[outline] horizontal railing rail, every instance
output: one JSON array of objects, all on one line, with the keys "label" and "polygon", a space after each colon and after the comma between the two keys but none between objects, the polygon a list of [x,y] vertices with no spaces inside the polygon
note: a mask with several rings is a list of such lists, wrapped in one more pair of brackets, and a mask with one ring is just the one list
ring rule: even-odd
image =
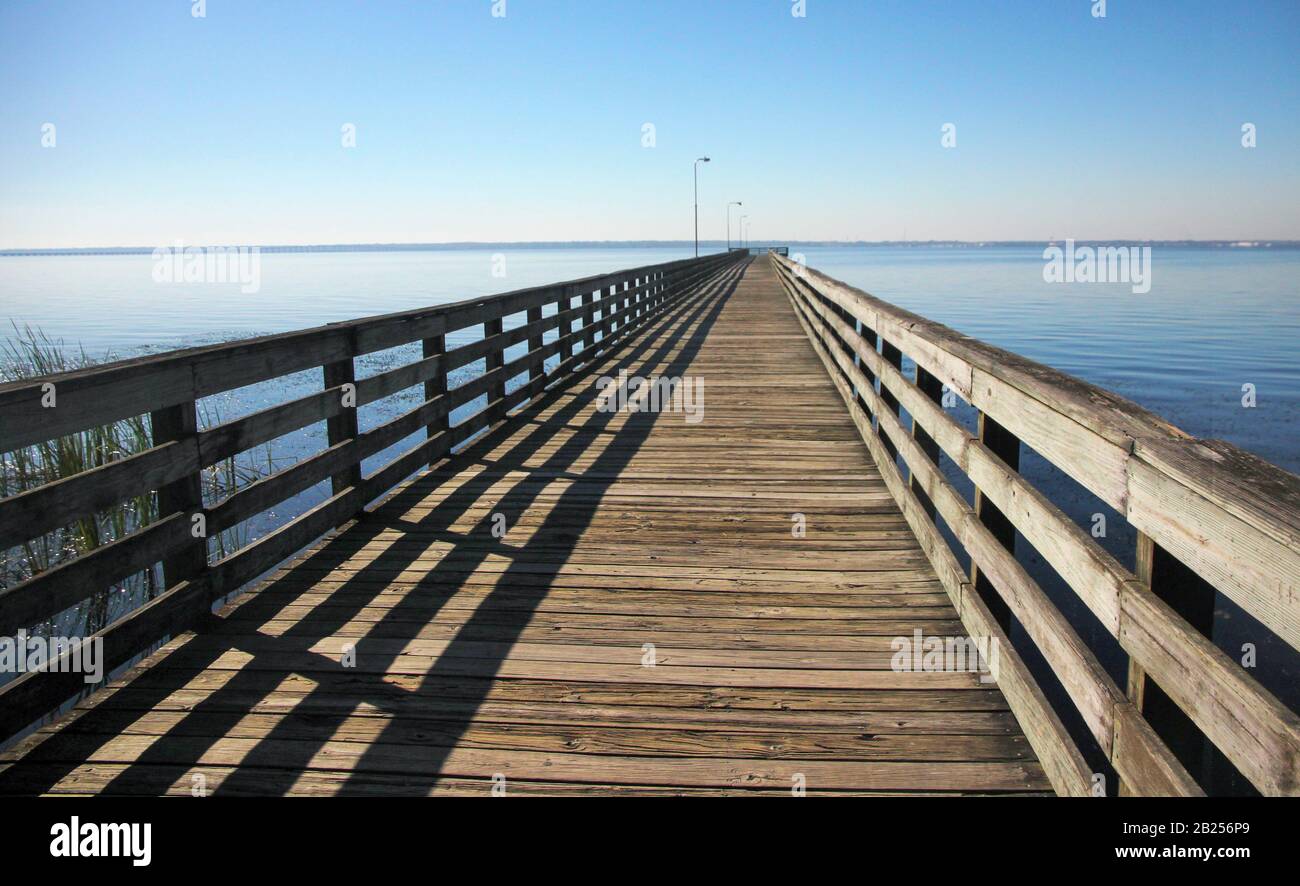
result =
[{"label": "horizontal railing rail", "polygon": [[[1220,591],[1292,647],[1300,648],[1300,478],[1220,441],[1199,440],[1114,394],[917,316],[775,253],[770,258],[811,340],[845,399],[876,462],[971,634],[995,638],[1002,650],[999,683],[1059,793],[1093,794],[1095,783],[1077,746],[1005,637],[1013,615],[1059,680],[1097,744],[1119,774],[1123,794],[1199,794],[1201,790],[1143,714],[1150,678],[1257,789],[1266,794],[1300,794],[1300,719],[1183,616]],[[1018,472],[1022,442],[1121,514],[1139,533],[1133,573]],[[1128,686],[1122,692],[1063,615],[1015,558],[1017,531],[1072,589],[1130,657]],[[947,391],[979,410],[978,433],[972,433],[943,407]],[[960,494],[938,466],[941,451],[975,485],[974,504]],[[965,571],[938,528],[944,522],[972,562]],[[904,353],[916,364],[914,379],[903,374]],[[894,457],[900,456],[908,471],[906,483]],[[910,430],[903,425],[901,409],[913,418]]]},{"label": "horizontal railing rail", "polygon": [[[673,302],[729,271],[745,255],[723,254],[653,265],[487,297],[246,340],[128,360],[0,385],[0,454],[143,415],[150,416],[151,449],[0,500],[0,549],[8,550],[141,495],[157,494],[158,520],[0,591],[0,638],[36,626],[130,576],[162,565],[163,593],[81,642],[103,641],[104,669],[120,666],[158,642],[192,626],[221,599],[359,514],[363,508],[424,467],[434,463],[668,309]],[[203,468],[319,422],[326,422],[327,448],[233,491],[205,507],[199,482]],[[0,686],[0,740],[17,733],[85,689],[83,674],[60,670],[56,661]],[[310,369],[321,369],[324,389],[209,428],[198,427],[198,400]],[[330,497],[243,548],[210,563],[207,539],[328,480]],[[422,384],[421,403],[362,433],[358,428],[357,408]],[[353,361],[361,355],[421,342],[421,359],[359,380]],[[361,462],[423,430],[426,438],[366,476]],[[450,388],[449,372],[482,361],[485,371]],[[482,339],[449,349],[447,335],[482,326]],[[486,405],[453,425],[451,413],[486,396]],[[507,360],[506,350],[523,343],[524,354]],[[516,315],[521,323],[506,330],[504,321]]]}]

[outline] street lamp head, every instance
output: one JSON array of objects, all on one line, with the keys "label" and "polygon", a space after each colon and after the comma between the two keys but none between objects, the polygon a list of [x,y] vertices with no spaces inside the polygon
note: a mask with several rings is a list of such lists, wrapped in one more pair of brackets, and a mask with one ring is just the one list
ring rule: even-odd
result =
[{"label": "street lamp head", "polygon": [[698,158],[696,162],[710,162],[710,158],[706,156],[704,157]]}]

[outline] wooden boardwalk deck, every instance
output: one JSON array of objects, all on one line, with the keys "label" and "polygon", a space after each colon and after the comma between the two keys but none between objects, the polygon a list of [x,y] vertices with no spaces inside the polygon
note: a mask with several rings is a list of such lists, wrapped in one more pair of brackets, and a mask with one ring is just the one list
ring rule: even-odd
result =
[{"label": "wooden boardwalk deck", "polygon": [[[505,793],[788,793],[801,778],[810,793],[1048,793],[1049,783],[999,690],[970,673],[906,673],[890,669],[893,637],[964,634],[950,601],[880,476],[767,260],[751,262],[656,319],[621,347],[284,568],[195,633],[175,639],[59,723],[19,742],[0,759],[0,792],[286,794]],[[621,371],[704,380],[704,420],[692,424],[680,413],[605,413],[594,407],[594,379]],[[794,538],[793,515],[804,515],[807,536]],[[496,513],[505,517],[505,537],[493,536]]]}]

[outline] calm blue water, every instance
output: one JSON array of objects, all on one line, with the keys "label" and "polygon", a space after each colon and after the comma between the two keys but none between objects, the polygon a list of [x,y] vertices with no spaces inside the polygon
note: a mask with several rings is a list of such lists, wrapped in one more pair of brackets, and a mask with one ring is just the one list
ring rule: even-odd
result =
[{"label": "calm blue water", "polygon": [[[1227,439],[1295,472],[1300,466],[1300,251],[1155,248],[1151,292],[1138,296],[1125,284],[1045,284],[1040,248],[801,247],[809,265],[899,305],[1122,394],[1198,436]],[[274,332],[451,301],[688,256],[682,248],[519,249],[490,248],[417,252],[262,254],[260,291],[244,295],[238,284],[154,283],[149,255],[0,257],[0,319],[41,327],[50,337],[82,345],[92,354],[124,356]],[[1256,385],[1257,408],[1242,408],[1242,384]],[[493,276],[494,255],[504,256],[505,277]]]},{"label": "calm blue water", "polygon": [[[1300,472],[1300,256],[1300,251],[1154,247],[1151,292],[1140,296],[1125,284],[1049,284],[1042,280],[1042,248],[931,249],[927,248],[807,248],[800,249],[810,266],[959,331],[1039,361],[1125,396],[1197,436],[1226,439],[1294,472]],[[1257,407],[1242,407],[1242,385],[1255,384]]]},{"label": "calm blue water", "polygon": [[[1295,473],[1300,468],[1300,251],[1172,247],[1153,249],[1151,292],[1135,295],[1128,284],[1050,284],[1043,281],[1042,248],[798,247],[809,265],[910,310],[1123,395],[1197,436],[1223,438]],[[151,255],[0,257],[0,319],[34,326],[95,356],[122,357],[300,328],[367,315],[391,312],[687,257],[682,247],[553,249],[488,248],[418,252],[263,254],[258,293],[244,294],[238,284],[155,284]],[[1300,660],[1285,644],[1269,640],[1250,617],[1220,597],[1213,639],[1232,656],[1244,641],[1260,645],[1259,681],[1294,707],[1300,699]],[[1102,543],[1131,568],[1135,535],[1122,519],[1033,453],[1024,453],[1021,470],[1082,526],[1104,512],[1111,528]],[[1079,600],[1021,538],[1017,555],[1123,686],[1127,658]],[[318,370],[211,398],[200,405],[225,421],[321,389]],[[314,426],[276,441],[272,455],[280,467],[324,447],[324,427]],[[327,496],[325,483],[248,524],[253,539]],[[359,410],[363,431],[419,403],[420,391],[414,389]],[[1014,631],[1013,639],[1063,715],[1069,707],[1044,664]],[[410,347],[360,358],[357,373],[363,377],[420,356]],[[1217,789],[1235,791],[1243,785],[1216,755],[1210,769]],[[367,472],[413,444],[410,439],[367,461]],[[1244,408],[1242,387],[1254,385],[1257,406]],[[970,496],[970,484],[949,466],[948,475]],[[449,338],[453,346],[478,336],[467,330]],[[482,400],[462,408],[456,418],[482,406]],[[458,371],[466,376],[481,369],[481,363]],[[973,411],[957,410],[970,423]],[[1077,735],[1084,730],[1066,716]]]},{"label": "calm blue water", "polygon": [[660,249],[496,249],[432,250],[425,252],[273,253],[260,255],[260,289],[246,294],[238,283],[156,283],[153,279],[154,261],[150,255],[0,257],[0,296],[4,318],[41,327],[50,337],[83,344],[92,355],[111,351],[121,356],[298,329],[365,316],[428,306],[690,256],[688,251]]}]

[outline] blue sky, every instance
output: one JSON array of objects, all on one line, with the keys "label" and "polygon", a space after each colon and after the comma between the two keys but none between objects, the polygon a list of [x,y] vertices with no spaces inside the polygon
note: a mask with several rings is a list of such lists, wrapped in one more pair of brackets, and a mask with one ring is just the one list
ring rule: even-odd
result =
[{"label": "blue sky", "polygon": [[[792,17],[793,0],[506,0],[505,18],[491,16],[492,1],[207,0],[205,18],[191,16],[191,0],[0,2],[0,247],[147,245],[174,243],[315,243],[690,238],[692,159],[707,153],[714,161],[701,169],[701,236],[723,238],[726,201],[744,200],[753,239],[1300,238],[1300,3],[1295,0],[1108,0],[1105,19],[1092,16],[1093,0],[806,0],[806,18]],[[1258,147],[1241,147],[1241,125],[1256,124]],[[340,126],[356,126],[356,148],[342,148]],[[956,148],[941,146],[943,124],[956,124]],[[644,123],[655,124],[655,147],[641,147]],[[56,147],[41,146],[45,123],[55,124]]]}]

